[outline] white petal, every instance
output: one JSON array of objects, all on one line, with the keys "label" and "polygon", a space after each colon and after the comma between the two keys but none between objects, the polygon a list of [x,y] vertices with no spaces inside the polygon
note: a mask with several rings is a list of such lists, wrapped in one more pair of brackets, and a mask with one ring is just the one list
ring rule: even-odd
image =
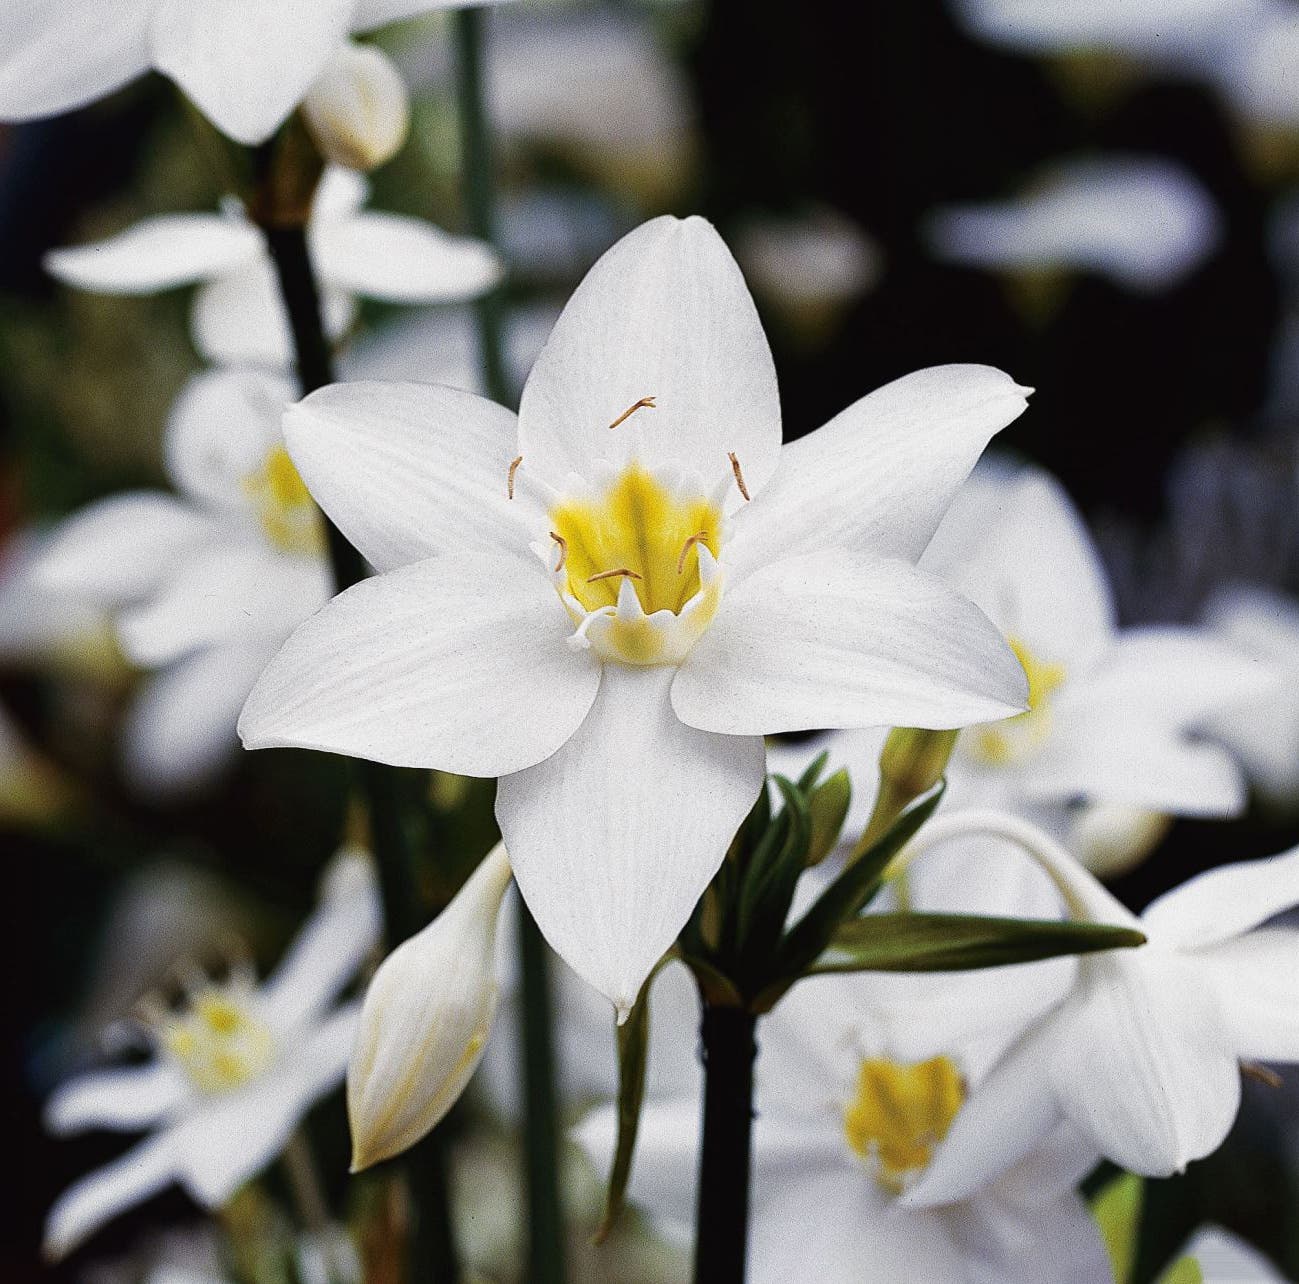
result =
[{"label": "white petal", "polygon": [[34,570],[41,586],[108,606],[133,601],[154,589],[180,562],[213,536],[216,528],[207,515],[172,496],[158,492],[125,492],[88,506],[59,525],[52,534]]},{"label": "white petal", "polygon": [[43,1121],[51,1133],[64,1134],[95,1128],[134,1131],[150,1127],[174,1111],[190,1094],[185,1080],[172,1064],[160,1061],[145,1065],[87,1073],[61,1085],[44,1104]]},{"label": "white petal", "polygon": [[1024,412],[1027,392],[999,370],[977,364],[934,367],[900,378],[857,401],[821,428],[785,447],[771,485],[756,503],[739,517],[732,555],[741,574],[774,560],[834,546],[887,556],[918,557],[990,438]]},{"label": "white petal", "polygon": [[55,1203],[46,1218],[43,1251],[48,1258],[58,1260],[70,1253],[107,1222],[162,1190],[176,1178],[179,1155],[175,1131],[168,1131],[147,1140],[129,1151],[119,1159],[93,1172],[65,1191]]},{"label": "white petal", "polygon": [[152,0],[122,0],[109,6],[101,0],[68,0],[54,5],[47,0],[7,0],[0,15],[0,120],[15,121],[63,113],[102,97],[147,71],[149,58],[145,36]]},{"label": "white petal", "polygon": [[481,553],[432,558],[387,573],[350,588],[303,625],[276,656],[250,697],[239,727],[247,748],[295,745],[401,765],[431,767],[464,774],[492,776],[534,765],[555,752],[577,729],[595,697],[600,668],[590,654],[570,647],[571,624],[541,568]]},{"label": "white petal", "polygon": [[598,696],[585,722],[559,752],[534,768],[501,779],[495,808],[520,889],[547,939],[566,962],[624,1012],[631,1007],[647,974],[676,937],[723,858],[728,843],[757,796],[763,778],[764,756],[761,740],[701,733],[679,722],[668,701],[671,668],[606,665]]},{"label": "white petal", "polygon": [[[728,452],[738,455],[750,493],[756,495],[775,470],[780,448],[779,402],[773,361],[753,303],[735,262],[712,226],[698,217],[681,220],[663,216],[648,222],[622,239],[597,262],[568,302],[526,384],[521,402],[519,449],[529,467],[554,485],[573,472],[589,478],[593,462],[604,458],[620,464],[637,453],[648,466],[680,465],[692,471],[712,487],[729,473]],[[655,398],[655,407],[642,409],[612,432],[608,426],[630,406],[646,396]]]},{"label": "white petal", "polygon": [[43,262],[47,271],[62,282],[80,289],[112,294],[149,294],[227,273],[256,258],[261,246],[259,234],[247,222],[207,213],[183,213],[145,219],[120,234],[98,243],[49,251]]},{"label": "white petal", "polygon": [[1186,1256],[1193,1257],[1201,1267],[1203,1284],[1285,1284],[1285,1278],[1264,1255],[1236,1236],[1216,1226],[1205,1226],[1196,1232],[1184,1247],[1178,1257]]},{"label": "white petal", "polygon": [[1299,932],[1291,928],[1263,928],[1195,952],[1192,957],[1200,964],[1202,975],[1217,993],[1237,1054],[1244,1060],[1299,1062]]},{"label": "white petal", "polygon": [[501,261],[489,245],[477,240],[452,235],[423,220],[391,213],[367,212],[320,228],[313,238],[313,250],[322,277],[335,287],[367,297],[393,303],[452,303],[476,298],[498,284],[503,272]]},{"label": "white petal", "polygon": [[689,725],[730,734],[759,734],[810,729],[878,725],[947,728],[1007,716],[1025,708],[1026,684],[1021,667],[985,615],[941,581],[903,562],[868,559],[833,550],[791,558],[767,567],[728,589],[716,619],[687,658],[672,689],[673,707]]},{"label": "white petal", "polygon": [[122,613],[118,623],[119,639],[128,658],[143,667],[155,667],[173,661],[201,647],[252,642],[280,643],[300,623],[329,599],[333,582],[325,559],[282,553],[264,543],[242,540],[234,532],[228,546],[208,550],[184,563],[153,598]]},{"label": "white petal", "polygon": [[236,725],[240,709],[271,654],[264,646],[227,646],[203,650],[148,678],[140,687],[121,731],[123,768],[129,783],[143,795],[164,796],[203,786],[231,760],[238,747]]},{"label": "white petal", "polygon": [[[194,300],[190,326],[195,347],[205,359],[219,365],[247,364],[280,368],[293,364],[292,336],[271,264],[257,260],[245,268],[202,286]],[[326,331],[331,339],[337,339],[345,333],[355,317],[356,305],[351,296],[326,284],[321,297]]]},{"label": "white petal", "polygon": [[449,388],[413,383],[346,383],[323,389],[290,410],[284,420],[285,437],[297,468],[319,504],[372,565],[382,571],[439,554],[482,552],[531,559],[528,528],[518,514],[525,501],[507,499],[507,477],[515,452],[516,416],[484,398]]},{"label": "white petal", "polygon": [[302,116],[321,154],[332,162],[360,170],[372,169],[392,158],[406,141],[410,125],[410,101],[403,79],[393,62],[377,47],[348,41],[340,45],[328,64],[313,83],[302,104]]},{"label": "white petal", "polygon": [[155,66],[174,80],[216,126],[236,141],[250,145],[264,142],[295,108],[348,31],[354,0],[284,0],[270,7],[261,0],[158,0],[150,31]]}]

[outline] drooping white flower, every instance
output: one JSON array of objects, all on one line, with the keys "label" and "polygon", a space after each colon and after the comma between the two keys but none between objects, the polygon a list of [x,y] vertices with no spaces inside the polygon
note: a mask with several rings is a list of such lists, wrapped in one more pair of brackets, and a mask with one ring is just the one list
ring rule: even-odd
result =
[{"label": "drooping white flower", "polygon": [[1075,917],[1138,928],[1149,943],[1135,949],[1080,956],[1072,989],[1062,1003],[1034,1022],[990,1071],[956,1120],[933,1164],[906,1198],[922,1206],[962,1199],[1012,1166],[1066,1120],[1098,1151],[1132,1173],[1166,1176],[1217,1149],[1239,1110],[1241,1061],[1299,1061],[1299,930],[1258,925],[1299,904],[1299,849],[1264,860],[1215,868],[1159,898],[1137,919],[1046,835],[1021,822],[989,812],[940,817],[923,831],[916,843],[933,846],[956,834],[982,831],[1030,851],[1062,887]]},{"label": "drooping white flower", "polygon": [[[191,319],[192,336],[198,351],[212,363],[290,365],[293,351],[291,333],[263,236],[236,203],[228,203],[220,213],[169,214],[150,218],[103,242],[51,251],[45,258],[46,270],[63,282],[82,289],[111,294],[147,294],[199,282]],[[478,297],[499,282],[502,266],[491,248],[474,239],[451,236],[425,220],[362,208],[369,190],[363,177],[335,167],[327,170],[314,199],[309,233],[313,259],[321,280],[323,320],[331,338],[340,338],[354,321],[357,296],[404,304],[456,302]]]},{"label": "drooping white flower", "polygon": [[[990,1060],[984,1042],[947,1034],[942,1016],[918,1008],[896,1025],[876,1009],[874,978],[836,976],[810,979],[797,986],[759,1025],[748,1276],[756,1284],[781,1284],[794,1279],[843,1284],[869,1279],[942,1281],[946,1284],[1034,1284],[1046,1280],[1085,1284],[1110,1277],[1101,1237],[1075,1187],[1094,1159],[1065,1129],[1014,1170],[949,1208],[912,1210],[897,1198],[920,1178]],[[694,1091],[648,1100],[642,1114],[630,1185],[630,1196],[671,1236],[687,1238],[693,1222],[700,1115],[697,1066]],[[598,1167],[605,1167],[612,1149],[617,1112],[606,1106],[584,1119],[574,1135]],[[667,1055],[682,1059],[679,1047],[650,1042],[650,1063]],[[994,998],[995,980],[984,991]]]},{"label": "drooping white flower", "polygon": [[280,416],[293,393],[288,381],[256,373],[212,372],[196,377],[179,398],[167,427],[165,463],[177,495],[148,491],[122,493],[93,504],[67,520],[52,537],[39,566],[44,588],[115,611],[119,643],[132,662],[151,671],[128,714],[122,745],[126,775],[141,789],[161,793],[199,783],[225,764],[235,746],[237,713],[261,670],[293,628],[328,598],[332,587],[320,517],[281,443]]},{"label": "drooping white flower", "polygon": [[53,4],[40,0],[10,0],[0,14],[0,120],[21,120],[59,114],[105,96],[153,68],[170,77],[214,124],[235,141],[251,145],[266,141],[304,99],[327,94],[331,65],[348,43],[348,36],[421,13],[471,5],[483,0],[287,0],[269,5],[260,0],[75,0]]},{"label": "drooping white flower", "polygon": [[624,1011],[693,908],[763,782],[763,732],[831,725],[962,725],[1022,709],[1023,673],[982,613],[912,563],[989,437],[1024,409],[1024,390],[988,367],[952,366],[917,373],[876,392],[782,453],[774,369],[755,311],[734,261],[707,222],[660,218],[633,232],[600,260],[570,301],[529,378],[518,417],[484,400],[425,385],[340,385],[315,394],[286,417],[286,441],[309,487],[343,532],[383,574],[339,597],[293,636],[252,693],[240,724],[246,746],[296,745],[501,778],[496,811],[521,891],[558,954]]},{"label": "drooping white flower", "polygon": [[1100,274],[1131,290],[1156,291],[1168,288],[1199,266],[1214,250],[1221,236],[1221,218],[1210,196],[1190,174],[1170,161],[1157,157],[1109,155],[1070,160],[1053,166],[1028,191],[1007,201],[957,205],[938,210],[929,219],[928,238],[937,255],[948,260],[998,270],[1066,269]]},{"label": "drooping white flower", "polygon": [[106,1222],[173,1183],[180,1183],[198,1203],[214,1209],[279,1153],[301,1117],[314,1102],[341,1083],[360,1014],[357,1002],[335,1007],[335,1000],[379,938],[380,920],[378,894],[366,855],[345,849],[330,867],[319,906],[272,976],[259,986],[245,970],[236,969],[228,982],[196,984],[181,1011],[155,1010],[151,1019],[155,1055],[147,1064],[93,1072],[65,1083],[46,1103],[46,1126],[60,1134],[95,1128],[150,1134],[121,1157],[73,1185],[55,1203],[46,1222],[45,1252],[55,1258],[68,1254]]}]

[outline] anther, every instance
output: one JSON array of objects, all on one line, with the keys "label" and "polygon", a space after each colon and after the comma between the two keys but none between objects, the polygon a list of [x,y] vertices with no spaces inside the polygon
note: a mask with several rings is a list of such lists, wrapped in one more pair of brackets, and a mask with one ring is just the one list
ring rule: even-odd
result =
[{"label": "anther", "polygon": [[559,559],[553,571],[557,573],[562,570],[565,564],[568,550],[568,543],[564,537],[551,530],[550,537],[559,545]]},{"label": "anther", "polygon": [[738,458],[735,452],[728,452],[728,456],[730,460],[738,489],[745,500],[749,501],[751,497],[746,485]]},{"label": "anther", "polygon": [[509,466],[507,478],[507,493],[510,500],[514,499],[514,489],[515,475],[524,457],[521,455],[513,459]]},{"label": "anther", "polygon": [[610,578],[622,576],[636,580],[643,580],[641,575],[627,568],[617,568],[592,575],[586,582],[589,584]]},{"label": "anther", "polygon": [[633,404],[615,419],[609,426],[610,430],[616,428],[638,410],[644,408],[656,408],[656,396],[647,396],[640,399]]},{"label": "anther", "polygon": [[678,575],[683,573],[686,558],[691,548],[707,538],[707,531],[699,531],[685,541],[678,559],[676,570]]},{"label": "anther", "polygon": [[1242,1075],[1274,1089],[1280,1089],[1283,1085],[1283,1080],[1276,1072],[1267,1067],[1251,1061],[1241,1061],[1240,1066]]}]

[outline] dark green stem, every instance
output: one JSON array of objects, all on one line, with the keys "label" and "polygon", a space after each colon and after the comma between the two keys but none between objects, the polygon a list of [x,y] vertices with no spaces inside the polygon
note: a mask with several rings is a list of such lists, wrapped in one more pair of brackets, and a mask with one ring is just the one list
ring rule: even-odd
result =
[{"label": "dark green stem", "polygon": [[[532,1284],[558,1284],[565,1279],[563,1218],[558,1179],[558,1137],[552,1028],[553,1024],[549,955],[528,907],[519,901],[522,976],[522,1016],[526,1168],[529,1217],[529,1279]],[[458,90],[462,159],[469,230],[481,240],[494,244],[494,191],[492,155],[483,84],[485,11],[471,8],[459,10],[454,16],[458,64]],[[512,405],[514,396],[506,373],[502,335],[505,302],[499,288],[478,301],[479,344],[486,393],[501,404]]]},{"label": "dark green stem", "polygon": [[744,1284],[746,1266],[753,1104],[753,1071],[756,1054],[755,1016],[741,1008],[710,1005],[705,1001],[701,1025],[701,1050],[705,1077],[703,1127],[698,1184],[694,1284]]},{"label": "dark green stem", "polygon": [[[355,764],[355,782],[366,804],[372,848],[379,871],[389,945],[396,946],[426,925],[403,818],[405,808],[399,771],[363,759]],[[406,1153],[403,1162],[415,1210],[415,1225],[406,1275],[411,1284],[458,1284],[462,1277],[450,1208],[444,1133],[437,1129]],[[305,226],[267,227],[264,232],[293,336],[300,389],[304,396],[334,381],[332,353],[322,322],[320,292],[311,259]],[[367,574],[362,556],[326,518],[330,561],[336,588],[341,591],[360,581]]]}]

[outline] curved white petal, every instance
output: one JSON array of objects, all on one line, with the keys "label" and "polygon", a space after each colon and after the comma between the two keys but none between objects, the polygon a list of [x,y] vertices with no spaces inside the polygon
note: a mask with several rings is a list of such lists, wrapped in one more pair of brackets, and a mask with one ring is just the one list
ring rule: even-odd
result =
[{"label": "curved white petal", "polygon": [[772,484],[754,504],[739,515],[732,554],[739,574],[784,557],[836,546],[862,552],[915,559],[923,551],[949,504],[991,437],[1024,412],[1028,391],[994,368],[976,365],[949,365],[922,370],[896,380],[857,401],[818,430],[784,447]]},{"label": "curved white petal", "polygon": [[1142,914],[1142,926],[1158,940],[1190,949],[1206,947],[1236,937],[1282,912],[1299,905],[1299,847],[1269,858],[1222,866],[1200,874],[1156,899]]},{"label": "curved white petal", "polygon": [[51,1132],[63,1134],[98,1128],[128,1131],[142,1130],[165,1118],[189,1097],[190,1091],[182,1074],[168,1062],[157,1061],[145,1065],[92,1072],[78,1077],[60,1086],[45,1103],[42,1121]]},{"label": "curved white petal", "polygon": [[495,809],[521,892],[550,943],[566,962],[625,1013],[635,1000],[645,977],[676,937],[723,858],[726,847],[757,796],[764,774],[764,754],[761,739],[708,734],[683,725],[672,711],[667,695],[674,671],[663,667],[640,668],[606,665],[597,697],[585,722],[559,752],[533,768],[500,779]]},{"label": "curved white petal", "polygon": [[1285,1278],[1265,1256],[1241,1239],[1219,1227],[1207,1225],[1198,1230],[1183,1248],[1179,1257],[1188,1256],[1194,1258],[1201,1268],[1203,1284],[1285,1284]]},{"label": "curved white petal", "polygon": [[948,728],[1007,716],[1025,708],[1026,684],[1021,666],[984,615],[940,580],[901,561],[874,560],[833,550],[790,558],[764,568],[727,591],[716,619],[683,663],[672,690],[673,708],[689,725],[730,734],[760,734],[809,729],[878,725]]},{"label": "curved white petal", "polygon": [[577,729],[595,697],[600,668],[589,652],[570,647],[571,623],[539,567],[482,553],[431,558],[365,581],[336,598],[295,633],[261,677],[239,722],[246,748],[295,745],[401,765],[431,767],[470,775],[491,776],[530,767],[554,753]]},{"label": "curved white petal", "polygon": [[380,212],[362,212],[351,218],[322,226],[313,236],[313,252],[322,277],[334,286],[366,297],[393,303],[452,303],[477,298],[498,284],[503,274],[503,263],[488,244],[471,238],[455,236],[426,221],[407,216]]},{"label": "curved white petal", "polygon": [[153,0],[120,0],[110,5],[101,0],[65,0],[55,5],[46,0],[8,0],[0,12],[0,120],[17,121],[58,114],[101,98],[148,70],[149,57],[145,35]]},{"label": "curved white petal", "polygon": [[124,774],[136,790],[146,795],[164,796],[198,788],[225,767],[238,748],[236,725],[241,707],[272,654],[265,646],[221,646],[199,651],[143,681],[120,732]]},{"label": "curved white petal", "polygon": [[[682,221],[666,216],[649,221],[622,239],[598,261],[571,297],[527,381],[521,401],[519,448],[527,468],[558,486],[571,471],[589,478],[592,464],[602,458],[620,464],[637,454],[648,467],[679,465],[699,475],[710,488],[729,474],[728,452],[737,454],[751,495],[757,494],[775,470],[780,449],[779,401],[772,358],[754,306],[736,263],[712,226],[697,216]],[[635,402],[653,396],[655,407],[642,409],[611,431],[609,425]]]},{"label": "curved white petal", "polygon": [[377,47],[348,41],[341,44],[312,85],[301,106],[302,116],[321,154],[328,159],[359,170],[371,170],[392,158],[406,141],[410,126],[410,98],[402,77],[394,63]]},{"label": "curved white petal", "polygon": [[45,1225],[43,1251],[47,1257],[56,1260],[65,1257],[110,1220],[159,1192],[177,1177],[179,1152],[174,1131],[168,1131],[147,1140],[129,1151],[119,1159],[95,1171],[72,1186],[60,1196],[48,1214]]},{"label": "curved white petal", "polygon": [[145,219],[117,235],[100,242],[49,251],[44,260],[46,270],[63,283],[81,289],[110,294],[148,294],[196,282],[235,270],[256,258],[261,244],[258,232],[245,221],[207,213],[181,213]]},{"label": "curved white petal", "polygon": [[1264,928],[1193,953],[1204,979],[1216,991],[1236,1052],[1243,1060],[1299,1062],[1299,932],[1290,927]]},{"label": "curved white petal", "polygon": [[507,498],[507,480],[515,449],[516,420],[513,413],[479,396],[432,384],[359,382],[334,385],[315,393],[288,411],[284,423],[285,439],[297,467],[316,500],[346,536],[380,572],[439,554],[484,552],[536,561],[528,547],[530,532],[519,514],[525,502],[521,494],[513,503]]},{"label": "curved white petal", "polygon": [[154,589],[184,559],[215,536],[216,527],[208,516],[175,497],[157,491],[124,492],[91,505],[61,523],[51,535],[33,570],[40,586],[68,594],[110,607],[135,600]]},{"label": "curved white petal", "polygon": [[158,0],[149,31],[154,65],[174,80],[214,124],[235,141],[249,145],[264,142],[296,107],[347,33],[355,0],[284,0],[269,6],[262,0]]}]

